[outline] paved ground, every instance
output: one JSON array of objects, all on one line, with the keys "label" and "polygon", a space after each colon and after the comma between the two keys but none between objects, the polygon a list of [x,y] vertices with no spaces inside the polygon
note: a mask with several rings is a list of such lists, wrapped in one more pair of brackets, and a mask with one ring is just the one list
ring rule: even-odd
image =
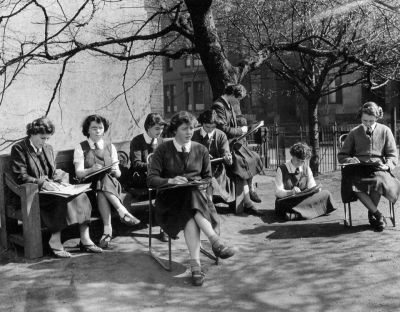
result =
[{"label": "paved ground", "polygon": [[[203,264],[207,271],[207,278],[203,287],[191,287],[187,265],[187,254],[182,233],[179,240],[173,242],[173,272],[165,272],[148,255],[146,238],[139,236],[148,230],[124,231],[113,242],[115,247],[101,255],[89,255],[76,252],[72,258],[64,260],[47,257],[34,261],[27,261],[11,250],[1,252],[0,277],[0,311],[178,311],[311,311],[400,311],[400,294],[399,228],[389,227],[382,233],[373,232],[367,224],[367,212],[357,203],[353,205],[354,228],[343,228],[343,210],[340,198],[340,173],[322,175],[318,178],[325,188],[331,191],[338,209],[330,215],[309,221],[295,221],[280,223],[274,218],[273,209],[274,198],[271,175],[258,177],[258,191],[262,196],[264,202],[256,207],[264,214],[260,217],[243,215],[222,214],[222,236],[237,247],[236,257],[222,261],[217,267],[210,259],[202,258]],[[381,209],[388,216],[388,203],[382,200]],[[77,239],[67,240],[67,246],[75,246]],[[165,250],[166,244],[157,242],[155,247]]]}]

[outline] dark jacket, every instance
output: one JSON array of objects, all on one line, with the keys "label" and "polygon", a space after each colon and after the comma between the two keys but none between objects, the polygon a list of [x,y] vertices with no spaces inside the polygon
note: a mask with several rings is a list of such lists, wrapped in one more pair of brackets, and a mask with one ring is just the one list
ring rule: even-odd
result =
[{"label": "dark jacket", "polygon": [[224,98],[220,97],[213,103],[212,109],[216,111],[217,117],[216,123],[218,129],[222,130],[227,136],[229,140],[230,140],[243,134],[241,128],[237,126],[236,114],[234,108],[234,103],[228,103]]},{"label": "dark jacket", "polygon": [[[131,172],[137,171],[142,172],[147,172],[147,156],[154,152],[153,147],[149,144],[146,143],[143,133],[139,135],[135,136],[132,140],[130,144],[130,150]],[[162,138],[157,138],[157,144],[159,145],[163,142]]]},{"label": "dark jacket", "polygon": [[[36,153],[30,142],[28,137],[13,145],[11,151],[11,160],[12,172],[16,181],[20,184],[27,183],[37,183],[40,189],[46,179],[41,175],[43,175],[41,167],[39,158]],[[55,161],[53,149],[51,145],[44,144],[43,149],[43,153],[48,162],[49,166],[49,171],[47,174],[48,179],[55,179]]]}]

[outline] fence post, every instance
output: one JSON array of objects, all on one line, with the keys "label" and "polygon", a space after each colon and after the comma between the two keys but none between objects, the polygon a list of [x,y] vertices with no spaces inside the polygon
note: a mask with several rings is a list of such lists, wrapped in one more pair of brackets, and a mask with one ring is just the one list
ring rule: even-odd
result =
[{"label": "fence post", "polygon": [[275,138],[275,151],[276,167],[278,167],[280,163],[279,156],[279,130],[278,125],[276,122],[274,125],[275,134],[274,132]]},{"label": "fence post", "polygon": [[334,162],[333,160],[334,165],[334,169],[336,172],[337,168],[337,146],[338,142],[337,131],[337,126],[336,121],[333,125],[332,129],[333,133],[333,140],[334,138],[333,146],[333,150]]}]

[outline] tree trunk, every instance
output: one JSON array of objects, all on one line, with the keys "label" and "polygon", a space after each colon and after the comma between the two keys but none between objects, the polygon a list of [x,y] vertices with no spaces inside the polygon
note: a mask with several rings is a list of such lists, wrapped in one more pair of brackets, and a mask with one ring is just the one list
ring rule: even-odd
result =
[{"label": "tree trunk", "polygon": [[238,69],[231,64],[227,58],[220,43],[211,8],[212,0],[185,0],[191,19],[194,32],[194,39],[195,45],[207,74],[212,90],[214,99],[220,96],[228,83],[238,83]]},{"label": "tree trunk", "polygon": [[317,176],[319,171],[319,138],[318,115],[318,100],[313,99],[308,101],[308,111],[309,131],[310,143],[312,150],[312,155],[310,161],[310,167],[314,175]]}]

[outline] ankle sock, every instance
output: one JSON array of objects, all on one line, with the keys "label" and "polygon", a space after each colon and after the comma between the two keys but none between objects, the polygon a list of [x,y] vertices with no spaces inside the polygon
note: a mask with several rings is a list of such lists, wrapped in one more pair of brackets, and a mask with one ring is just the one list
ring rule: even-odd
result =
[{"label": "ankle sock", "polygon": [[112,229],[111,225],[104,225],[103,231],[103,235],[107,235],[107,234],[111,236],[112,236]]},{"label": "ankle sock", "polygon": [[382,214],[378,209],[377,211],[373,213],[377,218],[379,218],[383,215]]},{"label": "ankle sock", "polygon": [[190,259],[190,265],[192,273],[194,271],[198,271],[200,270],[201,272],[201,268],[200,259]]},{"label": "ankle sock", "polygon": [[215,234],[209,237],[210,244],[212,245],[212,246],[221,239],[219,237],[217,234]]}]

